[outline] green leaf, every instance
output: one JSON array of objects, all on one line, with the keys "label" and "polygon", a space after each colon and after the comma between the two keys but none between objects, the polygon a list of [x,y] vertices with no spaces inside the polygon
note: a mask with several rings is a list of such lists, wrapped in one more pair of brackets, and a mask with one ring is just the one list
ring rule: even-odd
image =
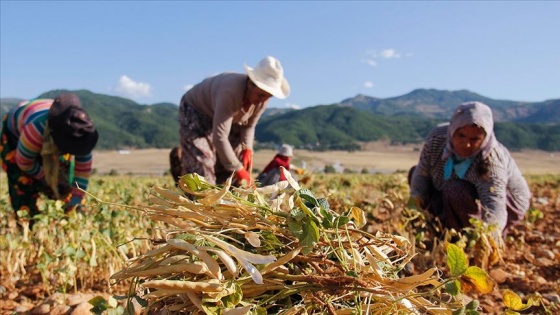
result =
[{"label": "green leaf", "polygon": [[85,251],[84,251],[80,249],[79,248],[76,252],[76,259],[80,259],[86,256],[86,255]]},{"label": "green leaf", "polygon": [[478,300],[474,299],[475,300],[471,300],[466,306],[466,309],[471,310],[476,310],[480,306],[480,302]]},{"label": "green leaf", "polygon": [[[282,243],[276,236],[273,232],[266,230],[264,230],[260,232],[260,233],[263,240],[261,247],[264,251],[268,252],[272,251],[277,248],[281,248],[286,245]],[[301,229],[301,225],[299,229],[300,231]]]},{"label": "green leaf", "polygon": [[305,217],[305,213],[300,209],[299,208],[295,208],[290,211],[290,216],[294,219],[299,222],[300,221]]},{"label": "green leaf", "polygon": [[356,278],[359,278],[359,274],[355,271],[354,270],[350,270],[346,272],[346,275],[349,276]]},{"label": "green leaf", "polygon": [[445,289],[447,293],[453,296],[457,296],[461,291],[461,285],[459,281],[458,280],[454,280],[445,284]]},{"label": "green leaf", "polygon": [[310,218],[318,224],[320,223],[319,219],[318,218],[309,207],[305,204],[304,199],[303,199],[296,195],[295,202],[295,204],[299,206],[304,213]]},{"label": "green leaf", "polygon": [[202,305],[202,309],[204,310],[205,314],[222,314],[223,312],[223,307],[220,307],[215,304],[216,303],[210,302],[203,302]]},{"label": "green leaf", "polygon": [[179,179],[184,182],[190,190],[195,191],[197,191],[199,186],[198,186],[195,178],[192,173],[191,175],[190,173],[185,175]]},{"label": "green leaf", "polygon": [[301,199],[310,204],[311,207],[319,206],[318,200],[315,197],[312,192],[308,189],[302,188],[297,193]]},{"label": "green leaf", "polygon": [[108,309],[108,301],[104,299],[104,298],[100,296],[96,296],[87,302],[93,305],[93,308],[89,310],[97,315],[101,315],[104,311]]},{"label": "green leaf", "polygon": [[312,251],[314,245],[318,242],[319,238],[319,230],[317,225],[314,221],[307,219],[302,228],[302,233],[299,238],[302,248],[302,253],[306,254]]},{"label": "green leaf", "polygon": [[447,264],[450,270],[450,276],[455,277],[462,275],[467,269],[469,265],[468,260],[463,250],[457,246],[453,244],[447,244]]},{"label": "green leaf", "polygon": [[124,315],[133,315],[135,314],[135,310],[134,305],[131,301],[127,301],[123,314]]},{"label": "green leaf", "polygon": [[134,298],[139,305],[145,308],[146,306],[147,308],[149,304],[148,300],[146,300],[136,295],[135,294]]},{"label": "green leaf", "polygon": [[339,228],[340,227],[346,224],[350,221],[350,218],[347,216],[339,216],[341,217],[337,217],[335,221],[335,227]]},{"label": "green leaf", "polygon": [[464,315],[465,313],[465,307],[463,306],[460,308],[456,309],[452,311],[452,315]]},{"label": "green leaf", "polygon": [[299,239],[303,232],[302,223],[303,222],[293,220],[289,220],[288,222],[288,226],[291,232]]},{"label": "green leaf", "polygon": [[234,290],[232,291],[234,292],[222,298],[221,300],[223,304],[226,308],[233,308],[237,306],[242,299],[243,296],[241,287],[235,282],[232,282],[229,286],[228,284],[228,289]]},{"label": "green leaf", "polygon": [[322,224],[322,226],[325,228],[329,228],[333,227],[334,216],[333,216],[332,212],[323,208],[320,208],[320,212],[323,217]]},{"label": "green leaf", "polygon": [[320,198],[318,199],[317,200],[318,204],[321,208],[326,210],[330,210],[330,205],[326,198]]},{"label": "green leaf", "polygon": [[250,314],[259,315],[267,315],[268,313],[266,309],[262,307],[261,308],[260,306],[255,309],[253,310],[255,311],[250,312]]}]

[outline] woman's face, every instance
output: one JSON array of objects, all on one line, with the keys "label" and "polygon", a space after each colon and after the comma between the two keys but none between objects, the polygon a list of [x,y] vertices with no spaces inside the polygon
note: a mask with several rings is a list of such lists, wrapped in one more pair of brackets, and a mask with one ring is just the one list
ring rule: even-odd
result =
[{"label": "woman's face", "polygon": [[471,125],[460,128],[456,130],[452,138],[452,144],[455,151],[460,157],[468,157],[470,156],[479,149],[484,140],[486,135],[485,131],[481,128],[475,125]]},{"label": "woman's face", "polygon": [[258,87],[252,82],[249,80],[245,97],[246,97],[246,101],[248,105],[255,105],[263,103],[273,96],[267,92],[264,91]]}]

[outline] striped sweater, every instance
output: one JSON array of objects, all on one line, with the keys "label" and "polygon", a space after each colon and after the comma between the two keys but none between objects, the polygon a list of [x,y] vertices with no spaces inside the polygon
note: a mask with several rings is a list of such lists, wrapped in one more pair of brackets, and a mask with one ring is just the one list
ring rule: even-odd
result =
[{"label": "striped sweater", "polygon": [[[483,209],[482,218],[490,224],[496,223],[503,230],[507,223],[507,212],[506,208],[507,194],[511,198],[512,206],[525,212],[529,207],[531,194],[527,183],[509,152],[501,143],[497,143],[488,156],[489,162],[489,179],[483,179],[477,174],[475,162],[468,169],[464,179],[475,186]],[[430,190],[435,189],[441,191],[446,182],[444,178],[444,166],[447,160],[442,158],[443,152],[447,142],[447,125],[435,127],[425,142],[418,164],[411,181],[411,197],[416,198],[420,197],[424,201],[429,200]]]},{"label": "striped sweater", "polygon": [[[18,143],[15,158],[16,163],[20,169],[36,179],[41,180],[45,177],[42,166],[39,159],[43,144],[43,138],[47,122],[48,111],[53,103],[53,99],[36,99],[30,101],[22,102],[8,114],[7,123],[7,127],[10,133],[18,139]],[[72,197],[83,197],[84,193],[78,189],[86,190],[88,185],[89,178],[92,168],[92,153],[82,156],[75,156],[74,184],[72,182]]]}]

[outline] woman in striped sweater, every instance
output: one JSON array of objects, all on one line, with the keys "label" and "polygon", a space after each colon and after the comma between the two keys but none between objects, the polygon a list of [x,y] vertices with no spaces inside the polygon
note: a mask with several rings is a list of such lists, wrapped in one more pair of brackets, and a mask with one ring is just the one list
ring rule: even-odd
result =
[{"label": "woman in striped sweater", "polygon": [[30,218],[39,213],[36,202],[41,192],[51,199],[60,199],[66,202],[66,212],[81,206],[84,194],[82,190],[87,190],[88,180],[92,167],[92,151],[97,142],[98,134],[89,117],[81,105],[79,98],[74,93],[61,94],[57,99],[37,99],[24,102],[11,110],[3,117],[3,126],[0,141],[0,155],[2,162],[2,167],[7,174],[10,199],[14,211],[26,210]]},{"label": "woman in striped sweater", "polygon": [[470,225],[469,218],[478,218],[490,224],[496,224],[500,232],[505,236],[509,227],[521,221],[529,207],[531,195],[527,183],[509,152],[495,137],[493,130],[493,118],[491,109],[485,104],[478,102],[468,102],[460,105],[455,111],[449,124],[441,125],[433,129],[425,143],[418,163],[411,171],[409,175],[411,190],[411,197],[419,208],[426,209],[439,218],[445,227],[459,230]]}]

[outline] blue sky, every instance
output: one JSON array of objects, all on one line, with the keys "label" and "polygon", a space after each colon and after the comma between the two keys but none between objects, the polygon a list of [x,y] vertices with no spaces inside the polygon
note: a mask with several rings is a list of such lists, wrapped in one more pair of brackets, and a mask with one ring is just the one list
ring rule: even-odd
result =
[{"label": "blue sky", "polygon": [[243,65],[255,66],[264,56],[273,55],[281,61],[292,89],[291,95],[285,100],[272,99],[270,107],[303,107],[335,103],[358,94],[384,98],[399,96],[418,88],[449,90],[466,89],[490,98],[523,101],[541,101],[560,97],[560,1],[389,1],[226,1],[12,1],[0,0],[0,97],[32,98],[52,89],[86,89],[96,93],[123,96],[144,104],[163,102],[178,103],[184,91],[204,78],[224,71],[243,72]]}]

